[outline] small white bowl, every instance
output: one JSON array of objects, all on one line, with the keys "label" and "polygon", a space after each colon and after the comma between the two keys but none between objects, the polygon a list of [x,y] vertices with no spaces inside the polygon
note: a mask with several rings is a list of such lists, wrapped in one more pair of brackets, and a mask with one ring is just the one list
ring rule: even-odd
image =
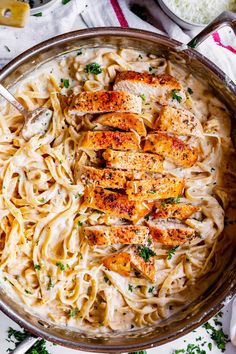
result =
[{"label": "small white bowl", "polygon": [[192,30],[198,28],[200,28],[199,29],[204,27],[208,24],[200,24],[187,21],[183,19],[174,13],[169,7],[163,0],[158,0],[158,2],[163,11],[175,22],[181,27],[185,29]]}]

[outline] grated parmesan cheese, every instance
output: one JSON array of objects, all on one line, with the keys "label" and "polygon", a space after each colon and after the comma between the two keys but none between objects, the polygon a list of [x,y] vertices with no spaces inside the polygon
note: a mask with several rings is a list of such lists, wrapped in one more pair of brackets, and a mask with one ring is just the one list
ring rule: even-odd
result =
[{"label": "grated parmesan cheese", "polygon": [[222,12],[227,10],[235,12],[236,10],[236,0],[164,0],[165,4],[178,16],[184,20],[194,23],[199,24],[207,24],[215,18]]}]

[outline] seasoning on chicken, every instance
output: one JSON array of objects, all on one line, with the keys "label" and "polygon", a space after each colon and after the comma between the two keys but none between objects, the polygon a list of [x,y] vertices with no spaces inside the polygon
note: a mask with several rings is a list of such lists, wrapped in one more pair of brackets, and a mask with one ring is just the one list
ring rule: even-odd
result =
[{"label": "seasoning on chicken", "polygon": [[152,248],[145,246],[132,246],[130,251],[131,257],[131,265],[146,278],[150,281],[153,282],[155,281],[155,268],[154,257],[155,253]]},{"label": "seasoning on chicken", "polygon": [[111,168],[130,169],[130,170],[145,171],[157,172],[162,173],[163,171],[163,159],[160,155],[147,153],[129,152],[117,151],[109,149],[103,153],[103,156],[106,161],[106,166]]},{"label": "seasoning on chicken", "polygon": [[162,244],[168,246],[176,246],[181,245],[188,241],[189,241],[196,235],[196,231],[193,229],[183,224],[177,223],[178,222],[163,221],[159,221],[157,222],[148,222],[148,226],[153,239]]},{"label": "seasoning on chicken", "polygon": [[123,171],[119,170],[115,170],[106,168],[102,169],[89,166],[84,166],[82,169],[81,177],[81,181],[86,185],[91,184],[104,188],[115,188],[119,189],[121,188],[125,188],[127,178],[131,176],[130,172]]},{"label": "seasoning on chicken", "polygon": [[128,196],[129,200],[135,200],[137,201],[163,199],[166,198],[177,197],[182,194],[184,187],[186,181],[182,178],[171,178],[166,177],[162,178],[151,179],[132,181],[128,181],[126,185],[126,192]]},{"label": "seasoning on chicken", "polygon": [[116,254],[108,256],[104,258],[103,258],[102,262],[106,268],[110,269],[110,270],[118,273],[125,276],[129,276],[130,275],[131,265],[131,257],[129,253],[127,252],[121,252]]},{"label": "seasoning on chicken", "polygon": [[148,214],[151,210],[153,205],[150,203],[142,203],[129,200],[127,196],[123,194],[110,191],[102,188],[96,187],[97,188],[90,187],[86,187],[84,195],[84,206],[99,210],[124,219],[130,220],[135,223],[141,218]]},{"label": "seasoning on chicken", "polygon": [[181,101],[185,102],[186,96],[181,85],[178,80],[171,76],[167,74],[155,75],[145,72],[141,73],[133,71],[124,71],[118,73],[116,77],[115,82],[113,89],[117,91],[130,92],[128,93],[143,97],[147,100],[154,100],[164,105],[168,104],[169,105],[179,107]]},{"label": "seasoning on chicken", "polygon": [[158,154],[167,158],[178,166],[189,167],[193,166],[196,162],[198,158],[198,149],[190,146],[186,143],[176,137],[170,136],[164,133],[159,133],[155,134],[148,134],[146,142],[145,140],[144,150]]},{"label": "seasoning on chicken", "polygon": [[199,210],[199,207],[190,204],[178,203],[166,203],[164,200],[163,202],[159,202],[155,204],[156,208],[155,212],[153,213],[153,217],[156,218],[160,218],[164,219],[169,218],[173,218],[177,219],[182,220],[186,219],[190,217]]},{"label": "seasoning on chicken", "polygon": [[108,113],[100,116],[95,122],[107,126],[127,131],[135,131],[141,136],[146,136],[146,130],[142,116],[139,115],[134,113],[122,113],[117,112],[113,113]]},{"label": "seasoning on chicken", "polygon": [[140,140],[138,135],[132,132],[105,131],[89,131],[81,134],[80,147],[82,148],[95,150],[111,148],[119,150],[134,150],[140,148]]},{"label": "seasoning on chicken", "polygon": [[69,113],[79,115],[83,115],[88,113],[92,114],[99,113],[120,112],[124,112],[141,113],[142,102],[141,98],[131,94],[127,92],[105,91],[98,91],[96,92],[82,92],[78,94],[71,97],[70,101],[69,110],[68,108]]},{"label": "seasoning on chicken", "polygon": [[203,136],[203,131],[202,126],[199,120],[190,112],[186,110],[181,109],[177,109],[169,106],[164,106],[161,110],[157,119],[154,125],[154,128],[163,132],[174,133],[172,134],[191,136]]},{"label": "seasoning on chicken", "polygon": [[104,246],[108,246],[114,244],[144,244],[147,242],[149,230],[146,226],[136,226],[128,225],[114,226],[108,227],[98,225],[100,226],[96,226],[86,227],[83,230],[91,245]]}]

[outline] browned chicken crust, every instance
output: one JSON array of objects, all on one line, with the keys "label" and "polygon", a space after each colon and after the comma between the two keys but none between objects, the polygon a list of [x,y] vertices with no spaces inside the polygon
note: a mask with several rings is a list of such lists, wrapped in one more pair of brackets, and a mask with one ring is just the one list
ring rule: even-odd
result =
[{"label": "browned chicken crust", "polygon": [[201,209],[199,207],[188,204],[181,203],[175,204],[167,204],[164,202],[160,203],[155,203],[156,209],[156,210],[153,215],[154,218],[173,218],[181,220],[187,219],[188,218],[195,213]]},{"label": "browned chicken crust", "polygon": [[83,148],[95,150],[111,148],[119,150],[133,150],[141,148],[139,144],[140,142],[139,137],[135,133],[131,132],[106,131],[97,131],[93,132],[89,131],[81,134],[81,138],[80,147]]},{"label": "browned chicken crust", "polygon": [[92,208],[99,210],[103,212],[109,213],[118,217],[130,220],[135,223],[142,217],[146,215],[150,212],[153,205],[151,204],[146,204],[129,200],[127,196],[123,194],[114,192],[101,188],[86,187],[84,195],[84,206]]},{"label": "browned chicken crust", "polygon": [[156,153],[167,158],[171,161],[180,166],[189,167],[193,166],[197,162],[198,156],[198,149],[190,147],[189,145],[185,143],[181,140],[175,137],[162,133],[158,133],[156,134],[149,134],[146,141],[145,140],[144,151],[148,151]]},{"label": "browned chicken crust", "polygon": [[130,275],[131,267],[131,255],[127,252],[120,252],[120,253],[108,256],[104,258],[103,258],[102,262],[106,268],[125,276],[129,276]]},{"label": "browned chicken crust", "polygon": [[142,116],[139,115],[134,113],[122,113],[117,112],[113,113],[108,113],[100,116],[96,121],[96,123],[100,123],[100,124],[115,128],[116,128],[127,131],[133,130],[137,132],[140,136],[146,136],[146,129],[143,121]]},{"label": "browned chicken crust", "polygon": [[166,74],[156,75],[145,72],[140,73],[133,71],[124,71],[117,74],[113,88],[114,90],[128,92],[138,96],[143,95],[144,98],[148,100],[155,100],[162,104],[179,105],[179,102],[173,98],[173,92],[178,93],[178,95],[181,99],[185,100],[186,96],[179,81],[171,75]]},{"label": "browned chicken crust", "polygon": [[119,170],[115,170],[106,168],[102,169],[89,166],[84,166],[82,169],[81,180],[85,185],[92,184],[104,188],[115,188],[120,189],[125,188],[127,178],[131,176],[130,172],[121,171]]},{"label": "browned chicken crust", "polygon": [[145,261],[140,255],[140,248],[136,246],[132,246],[131,249],[130,253],[131,255],[131,265],[146,278],[150,281],[153,282],[155,281],[155,268],[154,257],[150,257],[148,261]]},{"label": "browned chicken crust", "polygon": [[91,245],[104,246],[108,246],[114,244],[145,244],[148,238],[149,230],[146,226],[129,226],[123,225],[121,226],[113,226],[109,227],[103,226],[97,226],[85,227],[83,230]]},{"label": "browned chicken crust", "polygon": [[97,113],[116,112],[114,111],[122,112],[126,112],[141,113],[142,102],[141,98],[126,92],[106,91],[99,91],[95,92],[82,92],[69,98],[70,100],[69,112],[81,115],[88,113]]},{"label": "browned chicken crust", "polygon": [[192,239],[196,234],[195,230],[191,228],[181,224],[175,224],[170,222],[166,222],[164,223],[160,222],[155,224],[149,223],[148,224],[150,232],[154,240],[158,242],[167,246],[179,246]]},{"label": "browned chicken crust", "polygon": [[189,135],[200,136],[203,134],[203,130],[200,121],[190,112],[186,110],[178,109],[168,106],[164,106],[161,110],[159,115],[154,125],[154,128],[161,131],[175,134],[180,135]]},{"label": "browned chicken crust", "polygon": [[135,181],[128,181],[126,185],[126,192],[130,200],[138,200],[136,201],[163,199],[168,198],[177,197],[182,194],[184,187],[186,181],[182,178],[171,178],[165,177],[163,178],[150,179]]},{"label": "browned chicken crust", "polygon": [[159,172],[159,173],[163,172],[163,159],[160,155],[147,153],[129,152],[117,151],[109,149],[102,154],[106,162],[107,167],[125,169],[129,169],[133,170],[144,171]]},{"label": "browned chicken crust", "polygon": [[146,262],[140,255],[138,246],[132,246],[129,252],[122,252],[109,256],[105,257],[103,260],[103,264],[109,269],[118,273],[122,275],[129,276],[131,271],[131,266],[140,273],[151,282],[155,282],[155,268],[154,257],[149,258]]}]

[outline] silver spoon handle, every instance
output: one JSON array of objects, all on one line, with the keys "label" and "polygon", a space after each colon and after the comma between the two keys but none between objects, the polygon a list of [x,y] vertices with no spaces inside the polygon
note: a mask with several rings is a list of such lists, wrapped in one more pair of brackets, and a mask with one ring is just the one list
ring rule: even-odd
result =
[{"label": "silver spoon handle", "polygon": [[10,103],[21,113],[26,117],[28,113],[28,112],[19,101],[17,101],[15,97],[6,89],[0,84],[0,95],[2,96]]},{"label": "silver spoon handle", "polygon": [[12,354],[25,354],[39,339],[40,341],[40,338],[34,337],[28,337],[18,345],[16,349],[12,351]]}]

